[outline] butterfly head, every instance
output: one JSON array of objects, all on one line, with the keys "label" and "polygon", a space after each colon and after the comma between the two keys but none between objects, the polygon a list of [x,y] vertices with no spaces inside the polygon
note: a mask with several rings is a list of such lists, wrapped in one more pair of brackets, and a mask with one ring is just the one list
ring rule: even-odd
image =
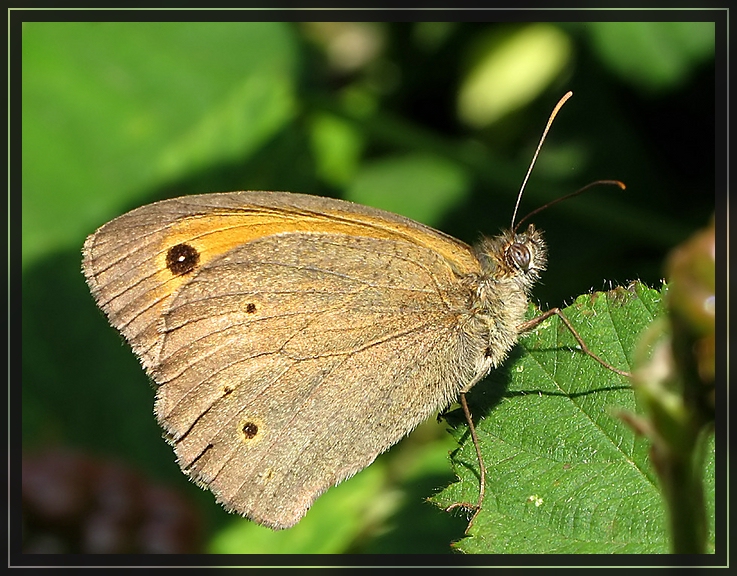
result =
[{"label": "butterfly head", "polygon": [[539,278],[546,265],[547,259],[545,243],[542,236],[542,232],[530,224],[525,231],[519,233],[512,230],[506,230],[496,237],[483,237],[476,247],[478,257],[481,264],[483,277],[493,282],[512,282],[517,284],[527,293]]}]

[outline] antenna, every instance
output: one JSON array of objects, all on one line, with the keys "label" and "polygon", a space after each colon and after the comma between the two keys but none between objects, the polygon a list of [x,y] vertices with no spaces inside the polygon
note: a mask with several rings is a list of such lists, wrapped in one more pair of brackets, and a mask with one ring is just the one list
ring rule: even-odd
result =
[{"label": "antenna", "polygon": [[532,211],[522,218],[517,224],[513,231],[514,232],[527,220],[534,215],[562,201],[578,195],[596,185],[614,185],[619,186],[622,190],[626,189],[625,184],[617,180],[597,180],[583,187],[576,191],[555,199]]},{"label": "antenna", "polygon": [[523,192],[540,150],[553,121],[558,112],[564,103],[573,95],[572,91],[568,91],[559,101],[552,112],[534,154],[526,175],[521,186],[515,206],[510,227],[513,231],[516,228],[514,223]]}]

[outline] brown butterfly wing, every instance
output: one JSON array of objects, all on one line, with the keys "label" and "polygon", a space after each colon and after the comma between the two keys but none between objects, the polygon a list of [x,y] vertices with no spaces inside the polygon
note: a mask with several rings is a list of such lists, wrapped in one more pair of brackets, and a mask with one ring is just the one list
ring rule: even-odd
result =
[{"label": "brown butterfly wing", "polygon": [[391,240],[328,234],[293,233],[252,241],[205,265],[173,298],[164,314],[163,345],[153,375],[158,384],[156,414],[171,436],[181,467],[200,483],[208,486],[227,507],[277,529],[291,526],[301,518],[317,496],[331,486],[361,470],[423,420],[455,399],[461,386],[467,382],[470,350],[464,348],[462,312],[470,296],[438,254],[416,246]]},{"label": "brown butterfly wing", "polygon": [[369,235],[401,239],[424,246],[440,254],[461,274],[478,272],[478,263],[469,247],[447,235],[396,214],[339,200],[290,193],[251,191],[196,195],[166,200],[135,209],[109,222],[87,238],[83,250],[83,272],[99,307],[104,310],[112,325],[121,331],[148,370],[155,366],[157,348],[161,343],[158,323],[170,297],[189,280],[190,274],[172,275],[166,261],[169,249],[181,242],[194,246],[199,256],[200,266],[241,244],[256,238],[289,231],[335,229],[339,227],[346,233],[362,232]]},{"label": "brown butterfly wing", "polygon": [[181,466],[201,483],[209,486],[227,506],[275,528],[296,523],[319,493],[365,466],[432,412],[455,398],[459,387],[472,379],[479,352],[464,331],[463,309],[468,314],[468,291],[458,278],[478,271],[478,262],[465,244],[401,216],[337,200],[276,192],[238,192],[177,198],[145,206],[112,220],[86,240],[82,267],[96,301],[131,344],[147,371],[160,384],[155,412],[175,445]]},{"label": "brown butterfly wing", "polygon": [[83,270],[88,284],[97,304],[106,314],[112,325],[121,331],[147,370],[154,366],[155,346],[161,342],[158,327],[164,306],[177,279],[168,274],[162,274],[157,259],[162,253],[168,231],[173,224],[190,214],[190,209],[170,201],[166,203],[166,210],[157,210],[158,204],[150,205],[130,212],[108,223],[87,238],[83,250]]}]

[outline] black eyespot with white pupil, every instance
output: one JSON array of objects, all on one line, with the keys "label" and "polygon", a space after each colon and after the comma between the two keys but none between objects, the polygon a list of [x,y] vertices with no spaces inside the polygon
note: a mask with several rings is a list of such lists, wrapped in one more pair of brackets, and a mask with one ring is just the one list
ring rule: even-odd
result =
[{"label": "black eyespot with white pupil", "polygon": [[512,243],[507,250],[507,259],[510,264],[513,265],[519,269],[525,271],[529,270],[531,259],[531,255],[529,249],[524,244],[518,243]]},{"label": "black eyespot with white pupil", "polygon": [[194,270],[199,262],[199,253],[196,248],[186,243],[183,243],[172,246],[168,251],[166,257],[166,266],[173,275],[180,276],[186,274]]}]

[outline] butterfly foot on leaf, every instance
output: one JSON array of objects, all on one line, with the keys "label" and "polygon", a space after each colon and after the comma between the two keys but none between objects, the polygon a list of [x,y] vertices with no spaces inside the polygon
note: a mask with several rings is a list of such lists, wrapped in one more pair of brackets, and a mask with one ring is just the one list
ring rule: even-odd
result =
[{"label": "butterfly foot on leaf", "polygon": [[465,502],[457,502],[459,503],[454,503],[448,506],[444,509],[445,512],[449,512],[456,508],[461,508],[468,512],[473,512],[473,513],[468,522],[468,524],[464,533],[467,534],[471,528],[476,517],[481,509],[480,505],[476,504],[472,504]]}]

